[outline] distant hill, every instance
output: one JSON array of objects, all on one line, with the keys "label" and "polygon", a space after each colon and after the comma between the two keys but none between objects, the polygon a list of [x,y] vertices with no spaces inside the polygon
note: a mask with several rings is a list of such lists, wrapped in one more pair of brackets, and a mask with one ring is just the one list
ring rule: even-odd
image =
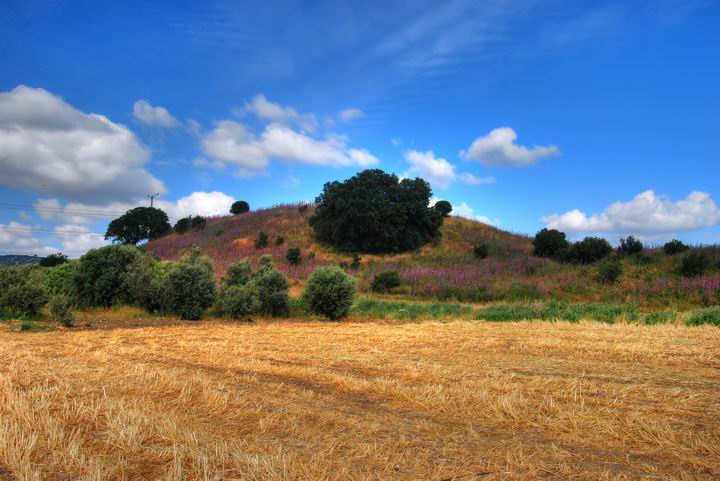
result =
[{"label": "distant hill", "polygon": [[4,265],[9,266],[32,264],[38,263],[42,257],[37,256],[23,255],[0,255],[0,266]]}]

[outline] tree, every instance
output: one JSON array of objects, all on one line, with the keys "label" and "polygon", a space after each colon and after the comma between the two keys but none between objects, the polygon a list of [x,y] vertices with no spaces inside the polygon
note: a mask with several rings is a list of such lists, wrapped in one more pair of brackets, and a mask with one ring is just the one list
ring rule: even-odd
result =
[{"label": "tree", "polygon": [[237,201],[232,204],[232,205],[230,209],[230,213],[234,215],[237,215],[242,214],[247,212],[251,209],[250,208],[249,204],[245,201]]},{"label": "tree", "polygon": [[40,267],[52,267],[66,263],[69,261],[67,256],[59,252],[54,254],[51,254],[43,258],[39,262]]},{"label": "tree", "polygon": [[347,316],[350,310],[356,290],[355,280],[338,267],[320,267],[315,270],[308,280],[303,298],[310,311],[324,316],[331,320],[336,320]]},{"label": "tree", "polygon": [[663,248],[666,255],[670,256],[682,253],[687,251],[691,248],[685,244],[681,240],[674,239],[664,244]]},{"label": "tree", "polygon": [[707,251],[698,249],[693,249],[682,257],[679,269],[680,274],[685,277],[695,277],[703,275],[710,265],[711,263],[711,256]]},{"label": "tree", "polygon": [[629,236],[624,239],[620,239],[620,244],[618,248],[618,253],[622,255],[634,255],[638,254],[642,252],[644,247],[642,242],[633,236]]},{"label": "tree", "polygon": [[199,249],[195,248],[191,252],[169,268],[166,277],[166,285],[165,290],[167,298],[167,306],[170,311],[183,319],[194,320],[201,319],[206,309],[213,304],[215,297],[214,269],[211,261],[205,256],[201,255]]},{"label": "tree", "polygon": [[432,192],[427,182],[419,178],[398,180],[398,176],[374,169],[362,171],[346,181],[326,183],[321,194],[316,199],[317,207],[309,222],[318,240],[344,251],[377,253],[398,252],[413,250],[439,237],[443,217],[437,209],[428,206]]},{"label": "tree", "polygon": [[442,216],[443,217],[447,217],[452,211],[452,206],[449,202],[444,200],[439,200],[441,201],[436,202],[434,206],[435,210],[437,210]]},{"label": "tree", "polygon": [[286,258],[289,263],[293,265],[297,265],[300,264],[301,260],[301,252],[299,248],[294,247],[290,248],[289,248],[286,254]]},{"label": "tree", "polygon": [[113,239],[113,242],[135,245],[142,241],[156,239],[169,232],[171,229],[166,213],[159,209],[152,207],[138,207],[128,211],[118,218],[113,220],[109,225],[105,235],[105,239]]},{"label": "tree", "polygon": [[190,229],[191,225],[190,226],[191,217],[186,217],[178,220],[174,226],[173,229],[176,233],[180,234],[184,233]]},{"label": "tree", "polygon": [[566,250],[569,246],[565,233],[559,231],[555,229],[550,229],[544,228],[536,234],[532,242],[534,246],[534,255],[541,257],[545,257],[555,259],[559,259],[562,252]]},{"label": "tree", "polygon": [[79,304],[84,307],[108,307],[128,300],[125,279],[127,273],[134,261],[144,253],[136,247],[128,245],[111,245],[96,249],[90,250],[80,258],[73,273],[73,288]]},{"label": "tree", "polygon": [[589,264],[600,260],[608,256],[612,251],[612,247],[607,240],[597,237],[586,237],[582,240],[573,244],[570,258],[583,264]]}]

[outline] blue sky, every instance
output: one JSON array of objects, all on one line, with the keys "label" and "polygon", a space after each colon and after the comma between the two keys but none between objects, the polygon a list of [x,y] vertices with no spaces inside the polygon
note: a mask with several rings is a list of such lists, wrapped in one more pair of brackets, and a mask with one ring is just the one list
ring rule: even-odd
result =
[{"label": "blue sky", "polygon": [[274,2],[40,2],[11,0],[0,5],[0,253],[43,253],[59,249],[74,257],[101,242],[109,216],[146,202],[145,194],[161,192],[160,204],[172,217],[223,212],[232,199],[245,199],[254,207],[314,199],[326,181],[342,179],[370,166],[430,181],[436,197],[449,200],[459,215],[474,217],[516,232],[533,233],[546,225],[566,231],[573,239],[598,233],[613,240],[632,233],[654,243],[674,237],[702,243],[720,242],[720,158],[717,145],[720,134],[720,6],[714,1],[581,2],[550,1]]}]

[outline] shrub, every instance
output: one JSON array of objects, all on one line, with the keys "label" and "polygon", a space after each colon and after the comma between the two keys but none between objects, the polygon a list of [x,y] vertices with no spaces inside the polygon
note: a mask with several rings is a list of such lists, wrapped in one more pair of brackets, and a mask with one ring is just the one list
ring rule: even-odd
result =
[{"label": "shrub", "polygon": [[350,269],[357,270],[360,268],[361,257],[359,254],[355,253],[354,255],[353,253],[353,258],[351,264],[349,265]]},{"label": "shrub", "polygon": [[44,289],[37,284],[26,282],[22,283],[13,285],[3,291],[0,295],[0,307],[9,310],[18,315],[30,317],[35,317],[39,315],[42,308],[48,301],[48,297]]},{"label": "shrub", "polygon": [[258,312],[260,308],[258,293],[247,285],[224,285],[220,290],[218,297],[218,304],[221,311],[233,319],[248,319],[254,314]]},{"label": "shrub", "polygon": [[674,321],[677,317],[677,313],[672,311],[655,311],[645,316],[644,323],[650,325],[663,324]]},{"label": "shrub", "polygon": [[336,267],[322,267],[315,270],[308,280],[303,298],[310,312],[322,315],[331,320],[336,320],[347,316],[350,310],[356,290],[355,280],[341,269]]},{"label": "shrub", "polygon": [[489,250],[487,244],[481,243],[475,245],[473,250],[475,258],[478,259],[483,259],[487,258],[489,254]]},{"label": "shrub", "polygon": [[198,230],[203,230],[206,226],[207,222],[205,218],[201,216],[193,216],[191,217],[190,218],[190,228]]},{"label": "shrub", "polygon": [[190,223],[191,217],[186,217],[178,220],[174,226],[173,229],[176,233],[180,234],[184,233],[190,229]]},{"label": "shrub", "polygon": [[73,286],[78,304],[85,307],[95,306],[100,307],[107,307],[127,300],[125,277],[130,266],[143,253],[137,247],[126,245],[112,245],[96,249],[92,249],[79,259],[73,277]]},{"label": "shrub", "polygon": [[581,241],[577,242],[572,245],[570,258],[582,264],[589,264],[601,260],[606,257],[612,252],[612,248],[608,241],[602,238],[594,237],[586,237]]},{"label": "shrub", "polygon": [[275,245],[278,246],[283,245],[285,241],[284,237],[282,236],[277,236],[275,240]]},{"label": "shrub", "polygon": [[125,279],[126,302],[141,307],[149,312],[164,311],[166,306],[166,282],[165,277],[166,265],[150,255],[144,254],[135,259],[129,266]]},{"label": "shrub", "polygon": [[231,205],[230,212],[231,214],[236,215],[242,214],[248,212],[250,209],[248,202],[244,201],[236,201]]},{"label": "shrub", "polygon": [[258,237],[255,242],[255,247],[256,249],[260,249],[264,248],[268,246],[268,235],[261,231]]},{"label": "shrub", "polygon": [[685,277],[695,277],[703,275],[710,265],[711,263],[711,255],[706,251],[697,249],[693,249],[683,256],[681,260],[679,271],[680,274]]},{"label": "shrub", "polygon": [[45,270],[44,277],[45,290],[51,295],[57,295],[61,294],[72,300],[75,296],[73,284],[73,279],[78,263],[74,261],[69,263],[60,264]]},{"label": "shrub", "polygon": [[169,311],[184,319],[193,320],[201,319],[205,310],[213,304],[215,292],[214,273],[212,264],[208,258],[201,255],[198,249],[193,249],[189,254],[185,256],[178,262],[169,267],[166,278],[167,306]]},{"label": "shrub", "polygon": [[48,306],[51,319],[56,322],[66,327],[73,327],[74,317],[70,303],[67,298],[61,295],[52,296]]},{"label": "shrub", "polygon": [[69,262],[69,260],[67,256],[59,252],[58,253],[52,254],[40,259],[39,264],[42,267],[52,267],[63,264]]},{"label": "shrub", "polygon": [[299,248],[297,248],[293,247],[288,249],[286,256],[287,261],[292,265],[296,265],[300,264],[301,260],[301,252]]},{"label": "shrub", "polygon": [[629,236],[624,239],[620,239],[620,244],[618,248],[618,253],[622,255],[636,255],[642,252],[644,247],[642,242],[633,236]]},{"label": "shrub", "polygon": [[113,242],[135,245],[144,240],[151,240],[159,238],[171,230],[166,213],[158,208],[150,207],[136,207],[128,211],[119,218],[113,220],[109,225],[105,235],[105,239],[113,239]]},{"label": "shrub", "polygon": [[569,246],[565,233],[561,232],[557,230],[544,228],[536,234],[533,240],[534,252],[535,256],[559,259],[561,253],[567,250]]},{"label": "shrub", "polygon": [[720,307],[711,307],[709,308],[700,309],[695,311],[687,318],[686,323],[688,325],[694,326],[708,324],[718,326],[720,326]]},{"label": "shrub", "polygon": [[289,283],[286,277],[271,264],[270,266],[260,266],[252,276],[247,286],[258,293],[259,307],[259,312],[266,315],[277,316],[285,314],[289,311]]},{"label": "shrub", "polygon": [[685,244],[681,240],[674,239],[664,244],[663,249],[666,255],[670,256],[686,252],[691,248]]},{"label": "shrub", "polygon": [[225,285],[234,286],[244,286],[251,279],[252,269],[248,259],[243,259],[235,264],[228,266],[226,276],[223,281]]},{"label": "shrub", "polygon": [[446,217],[449,216],[453,209],[451,204],[450,203],[450,202],[443,200],[439,200],[441,201],[436,202],[434,206],[434,209],[439,212],[442,217]]},{"label": "shrub", "polygon": [[322,193],[316,199],[317,207],[308,222],[318,240],[345,251],[378,253],[397,252],[413,250],[439,237],[443,218],[440,212],[428,205],[432,192],[428,183],[421,178],[399,180],[397,176],[375,169],[362,171],[344,182],[330,182],[325,184]]},{"label": "shrub", "polygon": [[401,286],[401,279],[399,273],[396,271],[388,271],[377,274],[374,278],[371,287],[373,291],[381,293],[386,292],[390,289]]},{"label": "shrub", "polygon": [[623,270],[621,262],[616,258],[604,261],[598,265],[598,278],[599,282],[609,284],[614,284],[622,274]]}]

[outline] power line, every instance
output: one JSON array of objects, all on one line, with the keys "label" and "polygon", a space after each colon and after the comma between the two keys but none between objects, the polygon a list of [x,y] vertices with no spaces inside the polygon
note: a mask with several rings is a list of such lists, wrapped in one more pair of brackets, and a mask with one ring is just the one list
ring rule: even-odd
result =
[{"label": "power line", "polygon": [[[0,209],[50,213],[57,214],[63,214],[68,216],[91,217],[109,218],[115,216],[122,216],[127,212],[116,212],[97,210],[84,209],[66,208],[40,207],[24,204],[20,204],[4,203],[0,202]],[[168,216],[169,221],[178,219],[176,218]]]}]

